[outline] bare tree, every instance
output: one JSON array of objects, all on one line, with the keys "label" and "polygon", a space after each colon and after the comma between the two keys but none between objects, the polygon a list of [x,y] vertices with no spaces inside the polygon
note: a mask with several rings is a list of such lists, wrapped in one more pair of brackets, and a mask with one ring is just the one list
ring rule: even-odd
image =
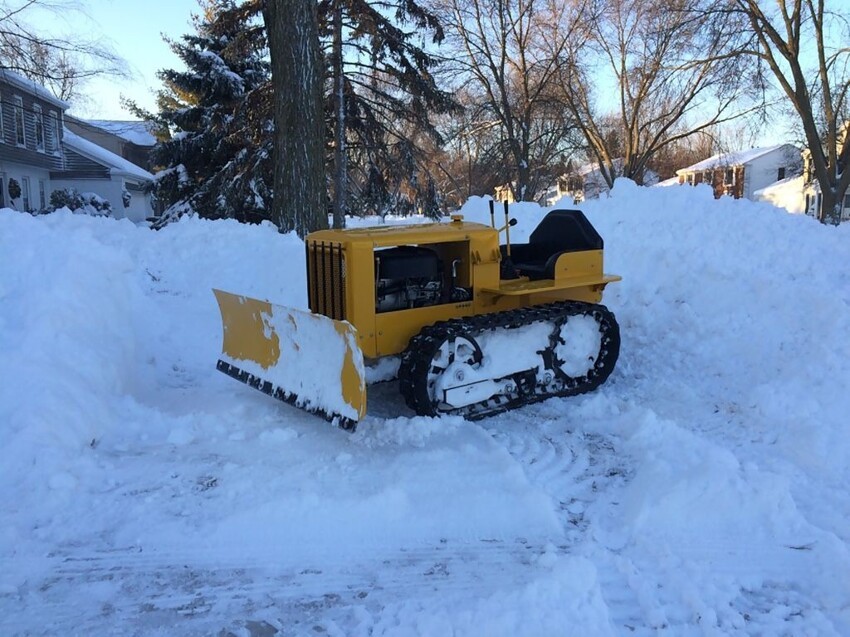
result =
[{"label": "bare tree", "polygon": [[577,13],[576,20],[579,25],[564,52],[565,62],[559,66],[564,103],[579,123],[586,141],[589,155],[597,161],[602,175],[610,187],[617,176],[624,176],[641,183],[653,157],[666,147],[752,111],[757,104],[747,107],[744,98],[753,86],[746,56],[738,54],[746,42],[741,16],[728,12],[708,14],[708,10],[728,0],[645,0],[593,0]]},{"label": "bare tree", "polygon": [[764,2],[754,0],[735,0],[737,7],[747,18],[757,45],[751,52],[770,70],[800,119],[815,181],[819,186],[822,198],[819,217],[822,222],[840,223],[844,195],[850,185],[850,170],[845,170],[850,158],[850,148],[848,91],[850,87],[850,48],[844,45],[850,40],[850,13],[844,0],[833,2],[844,7],[843,15],[826,9],[826,0],[777,0],[773,12],[763,9]]},{"label": "bare tree", "polygon": [[[573,125],[555,98],[554,84],[560,80],[558,65],[572,35],[572,27],[568,18],[570,3],[562,0],[433,0],[442,21],[446,27],[447,41],[459,84],[465,84],[481,105],[480,117],[470,123],[473,130],[492,132],[489,126],[495,122],[498,132],[498,160],[504,168],[502,178],[510,183],[515,200],[532,200],[550,176],[547,169],[563,150],[563,143]],[[472,133],[457,131],[461,138]]]},{"label": "bare tree", "polygon": [[322,85],[324,71],[319,52],[317,8],[313,0],[266,0],[263,15],[268,35],[274,96],[275,141],[274,146],[274,190],[272,218],[283,233],[294,230],[302,237],[311,231],[328,227],[324,157],[324,125],[322,101]]},{"label": "bare tree", "polygon": [[472,195],[492,194],[495,188],[505,182],[504,156],[501,145],[500,121],[492,117],[492,112],[478,96],[465,88],[460,88],[454,96],[462,107],[461,113],[443,116],[437,123],[445,143],[428,151],[429,172],[435,176],[439,190],[445,198],[447,205],[457,208]]},{"label": "bare tree", "polygon": [[109,45],[98,39],[88,38],[77,33],[67,36],[59,36],[39,30],[32,25],[37,13],[53,17],[53,23],[63,24],[64,20],[60,19],[64,12],[72,11],[80,13],[84,10],[78,2],[66,2],[62,0],[0,0],[0,68],[14,71],[44,86],[61,100],[72,101],[80,96],[80,88],[87,78],[102,75],[124,75],[126,71],[123,61]]}]

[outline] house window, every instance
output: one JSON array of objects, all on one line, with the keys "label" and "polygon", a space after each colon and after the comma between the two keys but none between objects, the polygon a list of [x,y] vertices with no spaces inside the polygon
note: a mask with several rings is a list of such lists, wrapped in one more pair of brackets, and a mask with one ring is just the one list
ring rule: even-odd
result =
[{"label": "house window", "polygon": [[45,150],[45,143],[44,124],[42,110],[39,105],[34,105],[33,110],[34,115],[35,127],[36,150],[42,152]]},{"label": "house window", "polygon": [[[5,143],[5,130],[3,122],[4,121],[3,116],[3,111],[2,102],[3,104],[2,94],[0,94],[0,143]],[[2,206],[3,201],[0,201],[0,206]]]},{"label": "house window", "polygon": [[46,185],[44,180],[39,180],[39,196],[40,210],[44,210],[47,208],[46,201]]},{"label": "house window", "polygon": [[0,173],[0,208],[5,208],[7,204],[6,205],[5,190],[5,185],[6,177],[5,173]]},{"label": "house window", "polygon": [[725,171],[724,176],[724,185],[730,186],[734,184],[734,170],[730,168]]},{"label": "house window", "polygon": [[30,211],[30,181],[29,177],[23,177],[21,181],[21,193],[23,208],[24,211]]},{"label": "house window", "polygon": [[56,111],[49,111],[48,120],[47,150],[57,155],[60,148],[59,119]]},{"label": "house window", "polygon": [[778,170],[778,175],[777,180],[781,180],[785,179],[786,173],[786,168],[781,166]]},{"label": "house window", "polygon": [[694,176],[695,175],[691,173],[687,175],[687,181],[688,185],[694,185],[695,181]]},{"label": "house window", "polygon": [[14,103],[15,126],[16,136],[16,143],[20,146],[25,146],[26,140],[24,118],[23,101],[20,96],[14,96]]},{"label": "house window", "polygon": [[703,176],[703,182],[707,184],[712,185],[713,183],[713,175],[711,171],[706,171]]},{"label": "house window", "polygon": [[850,208],[850,194],[845,194],[844,197],[844,206],[842,206],[846,209]]}]

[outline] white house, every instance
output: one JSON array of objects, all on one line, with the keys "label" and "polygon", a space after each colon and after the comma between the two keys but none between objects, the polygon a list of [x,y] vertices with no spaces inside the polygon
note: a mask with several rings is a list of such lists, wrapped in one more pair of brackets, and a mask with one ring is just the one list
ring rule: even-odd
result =
[{"label": "white house", "polygon": [[[571,198],[576,204],[586,200],[598,198],[601,194],[609,192],[609,187],[597,162],[592,162],[581,166],[568,172],[560,177],[557,184],[556,196],[552,203],[564,196]],[[615,159],[614,164],[615,170],[622,171],[623,159]]]},{"label": "white house", "polygon": [[51,190],[50,181],[52,172],[63,168],[61,138],[63,114],[68,104],[56,98],[44,88],[18,74],[8,70],[0,69],[0,207],[14,207],[20,210],[38,210],[46,208]]},{"label": "white house", "polygon": [[65,188],[74,188],[81,193],[91,192],[110,202],[113,217],[142,221],[154,214],[151,199],[145,192],[145,186],[153,180],[153,175],[130,161],[68,130],[64,125],[68,104],[55,98],[43,87],[12,71],[0,68],[0,207],[12,207],[24,211],[38,211],[48,209],[52,191]]},{"label": "white house", "polygon": [[51,183],[54,189],[73,187],[82,192],[94,192],[111,203],[112,217],[129,219],[134,222],[141,222],[153,215],[153,206],[150,194],[146,193],[146,186],[152,183],[154,177],[151,173],[97,144],[77,135],[66,128],[63,134],[63,146],[65,158],[65,170],[52,175]]},{"label": "white house", "polygon": [[801,166],[799,149],[789,143],[773,146],[756,148],[738,152],[717,154],[707,159],[676,171],[679,178],[679,183],[692,185],[703,183],[712,185],[716,197],[727,195],[737,198],[756,199],[755,192],[776,182],[798,174]]},{"label": "white house", "polygon": [[[591,162],[576,168],[569,167],[566,173],[560,176],[555,184],[547,190],[541,202],[543,205],[550,206],[555,205],[562,197],[566,197],[576,204],[589,199],[595,199],[610,190],[607,182],[597,162]],[[655,185],[658,181],[658,176],[653,170],[646,170],[643,183],[647,186]],[[614,162],[614,168],[619,175],[622,171],[624,162],[622,158],[616,158]]]}]

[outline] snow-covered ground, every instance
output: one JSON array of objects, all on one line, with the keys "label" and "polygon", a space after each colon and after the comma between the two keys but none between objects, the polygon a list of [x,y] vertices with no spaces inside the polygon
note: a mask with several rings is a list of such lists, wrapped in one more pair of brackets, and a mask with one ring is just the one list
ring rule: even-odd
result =
[{"label": "snow-covered ground", "polygon": [[[750,201],[714,200],[708,187],[643,189],[621,180],[610,197],[581,206],[606,240],[606,270],[625,277],[605,294],[622,327],[619,367],[600,391],[575,399],[556,399],[477,423],[412,417],[391,382],[369,389],[369,415],[353,436],[215,372],[221,337],[213,286],[304,308],[303,244],[270,228],[186,219],[157,233],[125,222],[60,213],[41,217],[0,210],[0,635],[434,635],[507,636],[614,635],[850,635],[850,294],[850,227],[830,227]],[[524,204],[515,206],[514,241],[525,238],[546,211]],[[489,221],[484,201],[472,200],[462,209],[468,219]]]}]

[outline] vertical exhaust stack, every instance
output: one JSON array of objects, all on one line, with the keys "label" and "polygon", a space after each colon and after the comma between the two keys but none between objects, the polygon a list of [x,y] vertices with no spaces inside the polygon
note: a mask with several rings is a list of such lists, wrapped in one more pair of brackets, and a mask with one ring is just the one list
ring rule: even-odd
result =
[{"label": "vertical exhaust stack", "polygon": [[[505,230],[506,243],[502,248],[502,257],[500,265],[500,279],[504,280],[517,279],[519,275],[511,259],[510,238],[509,228],[517,223],[516,219],[509,219],[509,203],[505,199],[504,204],[505,225],[499,231]],[[491,203],[491,216],[492,214],[492,201]]]}]

